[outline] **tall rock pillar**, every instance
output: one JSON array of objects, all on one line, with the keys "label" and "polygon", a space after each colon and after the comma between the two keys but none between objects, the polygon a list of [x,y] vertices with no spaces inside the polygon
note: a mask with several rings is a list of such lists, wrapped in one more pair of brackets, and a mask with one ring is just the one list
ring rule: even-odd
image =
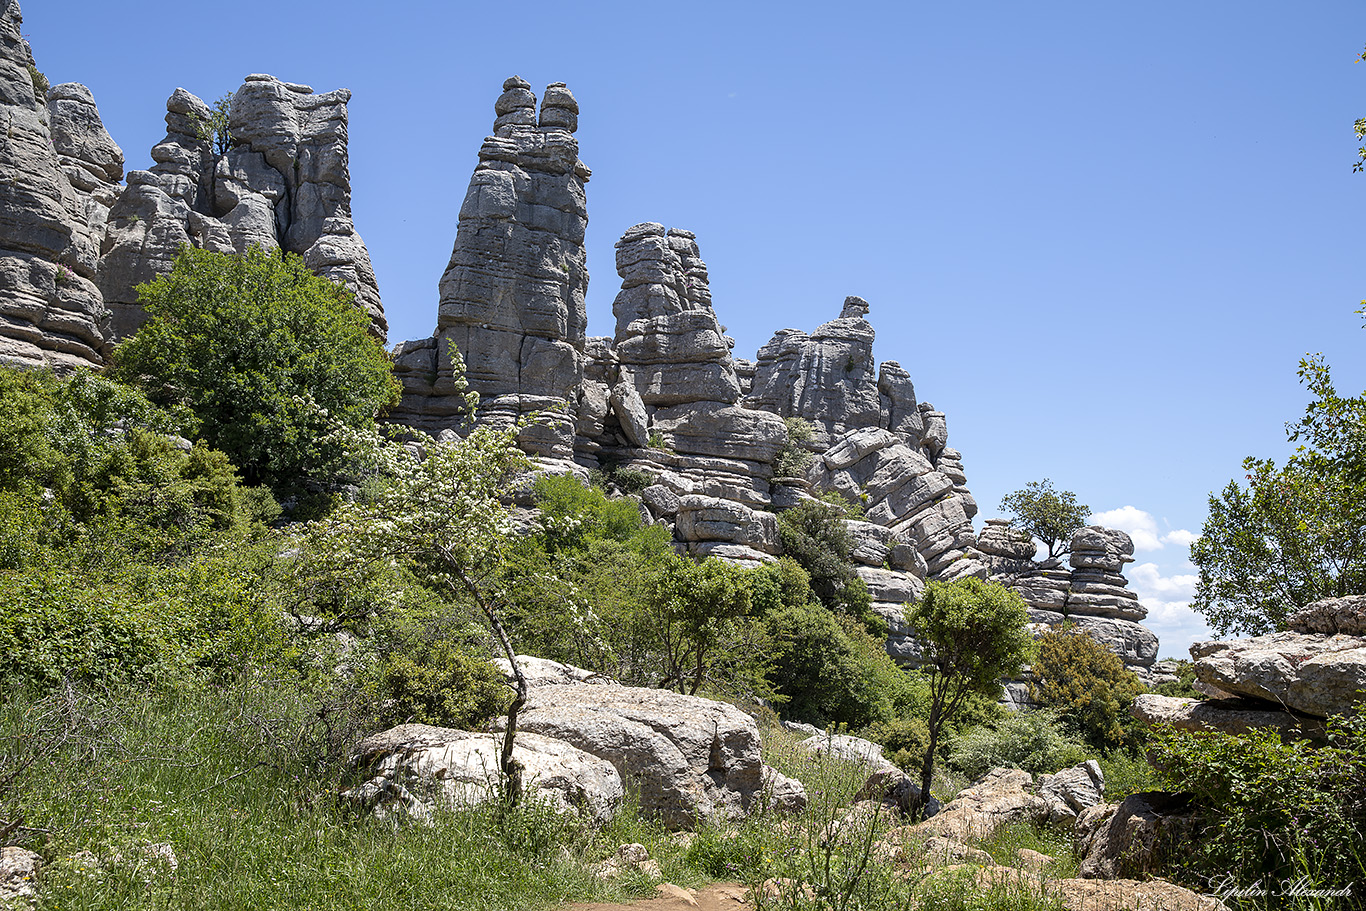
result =
[{"label": "tall rock pillar", "polygon": [[520,432],[519,443],[533,455],[567,460],[573,458],[576,402],[582,377],[586,322],[585,296],[588,280],[584,242],[587,220],[585,185],[592,172],[578,159],[576,100],[561,82],[547,86],[540,109],[528,83],[515,76],[506,81],[495,108],[494,134],[486,139],[461,209],[453,254],[441,280],[437,329],[432,338],[402,344],[397,355],[397,370],[406,392],[392,419],[430,432],[458,426],[461,403],[455,392],[449,345],[456,345],[464,359],[469,386],[481,395],[479,422],[508,425],[533,412],[539,417]]}]

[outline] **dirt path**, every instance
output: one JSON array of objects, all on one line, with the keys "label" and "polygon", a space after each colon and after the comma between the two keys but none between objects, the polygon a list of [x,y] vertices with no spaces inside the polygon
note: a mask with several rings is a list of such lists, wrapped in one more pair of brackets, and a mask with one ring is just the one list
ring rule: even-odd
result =
[{"label": "dirt path", "polygon": [[667,883],[656,888],[659,893],[656,897],[640,899],[627,903],[576,903],[564,906],[561,911],[745,911],[751,907],[746,900],[747,888],[736,883],[716,883],[699,890],[688,890]]}]

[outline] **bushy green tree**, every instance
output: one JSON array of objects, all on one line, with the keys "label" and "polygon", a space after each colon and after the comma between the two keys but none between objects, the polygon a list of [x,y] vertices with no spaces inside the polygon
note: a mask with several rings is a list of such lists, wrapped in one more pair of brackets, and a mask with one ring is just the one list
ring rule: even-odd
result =
[{"label": "bushy green tree", "polygon": [[1045,545],[1049,559],[1069,552],[1072,534],[1083,527],[1090,512],[1089,507],[1078,502],[1074,492],[1056,490],[1048,478],[1041,481],[1027,483],[1024,488],[1005,495],[1002,499],[1000,509],[1009,515],[1012,525],[1027,532]]},{"label": "bushy green tree", "polygon": [[844,522],[844,511],[832,504],[815,500],[807,500],[779,514],[780,540],[784,553],[803,567],[809,575],[811,587],[821,602],[831,609],[843,612],[867,624],[871,629],[885,631],[878,618],[870,610],[871,600],[865,583],[858,576],[848,555],[852,549],[852,542]]},{"label": "bushy green tree", "polygon": [[243,256],[218,253],[183,247],[171,272],[139,288],[140,300],[149,315],[148,322],[113,352],[114,376],[142,389],[155,404],[187,406],[197,420],[197,432],[208,444],[228,454],[249,484],[266,483],[281,495],[298,495],[311,482],[330,483],[346,468],[348,455],[330,429],[339,424],[358,429],[372,425],[378,410],[396,401],[399,391],[386,354],[369,332],[369,320],[344,287],[309,273],[298,256],[253,249]]},{"label": "bushy green tree", "polygon": [[1034,681],[1031,686],[1031,699],[1057,711],[1062,721],[1080,734],[1095,748],[1105,750],[1132,744],[1133,722],[1128,710],[1135,697],[1144,691],[1142,684],[1113,651],[1075,627],[1048,630],[1036,638],[1036,655],[1033,667]]},{"label": "bushy green tree", "polygon": [[1219,496],[1210,495],[1208,515],[1199,538],[1191,546],[1191,560],[1200,571],[1193,605],[1220,635],[1239,633],[1256,635],[1280,629],[1294,609],[1323,598],[1366,593],[1366,393],[1352,399],[1339,396],[1323,358],[1314,355],[1301,361],[1299,376],[1315,396],[1299,422],[1286,425],[1289,439],[1301,445],[1281,467],[1270,459],[1244,459],[1244,485],[1232,480]]},{"label": "bushy green tree", "polygon": [[907,621],[924,649],[922,670],[927,674],[930,688],[930,706],[927,720],[928,742],[921,766],[920,805],[929,797],[936,751],[945,726],[972,694],[995,694],[1004,678],[1017,677],[1033,655],[1035,646],[1027,628],[1026,605],[1018,594],[996,583],[970,578],[955,582],[930,582],[921,600],[908,611]]}]

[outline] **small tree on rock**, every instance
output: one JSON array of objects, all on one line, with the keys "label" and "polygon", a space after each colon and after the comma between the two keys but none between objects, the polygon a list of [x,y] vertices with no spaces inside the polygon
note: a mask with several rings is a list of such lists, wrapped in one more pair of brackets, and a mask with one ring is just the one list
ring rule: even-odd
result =
[{"label": "small tree on rock", "polygon": [[970,578],[950,583],[930,582],[919,603],[909,611],[908,621],[924,651],[924,670],[930,682],[930,712],[927,720],[928,740],[922,763],[919,798],[912,815],[919,815],[929,798],[936,748],[945,725],[973,693],[990,696],[998,693],[1002,679],[1018,676],[1034,655],[1034,644],[1028,630],[1026,605],[1018,594],[996,583]]},{"label": "small tree on rock", "polygon": [[1048,559],[1058,557],[1069,552],[1072,534],[1084,526],[1090,513],[1089,507],[1079,503],[1074,492],[1056,490],[1048,478],[1040,482],[1028,482],[1023,489],[1008,494],[1002,498],[1000,509],[1009,515],[1012,526],[1024,530],[1042,542],[1047,549]]}]

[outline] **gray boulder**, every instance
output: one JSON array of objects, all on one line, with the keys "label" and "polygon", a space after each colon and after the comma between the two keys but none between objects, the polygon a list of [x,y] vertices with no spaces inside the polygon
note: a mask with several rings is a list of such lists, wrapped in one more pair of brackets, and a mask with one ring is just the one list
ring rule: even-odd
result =
[{"label": "gray boulder", "polygon": [[[364,739],[354,748],[351,761],[366,782],[342,795],[382,815],[400,809],[420,817],[439,807],[468,807],[498,798],[502,736],[408,723]],[[523,766],[523,785],[561,812],[580,814],[598,822],[609,820],[619,808],[624,792],[622,778],[613,764],[554,738],[519,731],[514,741],[514,759]]]},{"label": "gray boulder", "polygon": [[1190,649],[1197,679],[1222,690],[1271,703],[1299,713],[1320,717],[1349,711],[1366,699],[1366,638],[1341,634],[1301,633],[1287,631],[1244,639],[1194,643]]},{"label": "gray boulder", "polygon": [[1354,595],[1345,597],[1322,599],[1297,610],[1288,618],[1287,627],[1290,631],[1304,633],[1317,633],[1330,635],[1341,634],[1366,638],[1366,595]]},{"label": "gray boulder", "polygon": [[1090,879],[1140,878],[1161,872],[1171,861],[1186,852],[1185,843],[1198,828],[1199,822],[1187,795],[1174,795],[1161,792],[1145,792],[1127,797],[1119,804],[1097,804],[1083,811],[1077,820],[1074,833],[1074,851],[1080,859],[1079,877]]},{"label": "gray boulder", "polygon": [[1019,822],[1042,824],[1049,819],[1049,802],[1032,792],[1033,778],[1028,772],[1016,769],[996,768],[969,787],[964,789],[934,817],[916,825],[912,831],[922,837],[940,836],[965,844],[969,839],[987,839],[1001,827]]},{"label": "gray boulder", "polygon": [[758,730],[754,720],[734,706],[669,691],[629,687],[546,686],[534,688],[519,718],[519,732],[530,732],[563,741],[608,762],[638,791],[642,809],[673,829],[691,828],[700,818],[743,816],[763,791],[764,777]]},{"label": "gray boulder", "polygon": [[1186,732],[1213,731],[1236,735],[1255,729],[1271,729],[1277,731],[1285,740],[1302,739],[1321,741],[1325,739],[1325,728],[1321,719],[1298,715],[1255,700],[1245,699],[1222,699],[1200,700],[1190,698],[1170,697],[1150,693],[1137,696],[1130,708],[1132,716],[1151,725],[1164,724]]},{"label": "gray boulder", "polygon": [[1056,828],[1068,830],[1073,828],[1079,814],[1091,807],[1104,802],[1105,781],[1103,771],[1094,759],[1081,764],[1044,777],[1039,781],[1038,794],[1049,804],[1049,823]]}]

